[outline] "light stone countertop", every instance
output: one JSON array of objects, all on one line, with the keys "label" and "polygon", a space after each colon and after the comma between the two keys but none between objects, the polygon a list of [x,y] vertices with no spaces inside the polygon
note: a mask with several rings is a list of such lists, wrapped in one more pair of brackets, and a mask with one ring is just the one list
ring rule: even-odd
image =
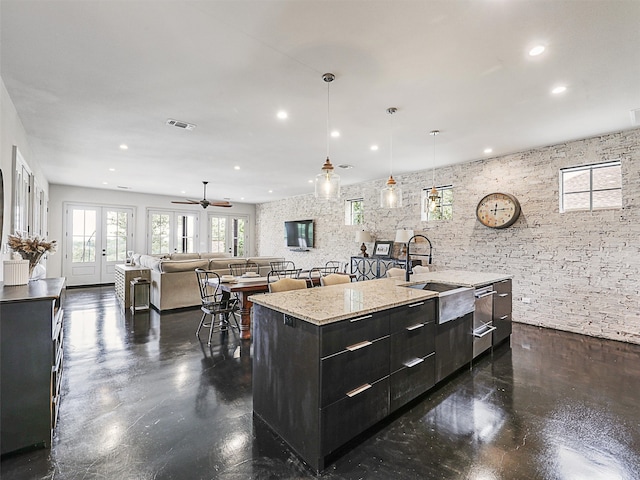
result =
[{"label": "light stone countertop", "polygon": [[442,271],[436,271],[420,274],[411,275],[409,284],[423,283],[428,282],[436,282],[451,285],[470,287],[477,287],[508,279],[513,278],[513,275],[502,273],[463,271],[451,270],[444,270]]},{"label": "light stone countertop", "polygon": [[405,285],[433,282],[469,287],[476,287],[511,278],[512,275],[500,273],[460,271],[437,271],[413,275],[408,283],[402,278],[387,278],[322,287],[317,287],[278,293],[253,295],[249,298],[252,302],[318,325],[322,325],[392,308],[435,297],[439,294],[433,291],[408,288]]},{"label": "light stone countertop", "polygon": [[249,298],[252,302],[295,317],[317,325],[322,325],[375,312],[432,298],[437,296],[437,292],[409,288],[398,285],[398,280],[383,278],[373,280],[282,292],[253,295]]}]

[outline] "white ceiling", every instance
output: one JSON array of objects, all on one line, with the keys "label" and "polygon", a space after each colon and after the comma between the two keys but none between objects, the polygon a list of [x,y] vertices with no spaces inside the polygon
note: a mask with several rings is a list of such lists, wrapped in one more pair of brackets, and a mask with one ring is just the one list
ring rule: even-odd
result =
[{"label": "white ceiling", "polygon": [[[486,146],[498,155],[634,127],[629,110],[640,108],[640,1],[520,1],[514,0],[426,1],[281,1],[1,0],[1,75],[29,136],[30,146],[51,183],[115,189],[123,185],[133,191],[201,199],[201,180],[209,180],[208,198],[257,203],[314,191],[311,183],[326,158],[327,88],[321,74],[332,71],[337,77],[330,87],[330,121],[342,137],[330,140],[330,156],[334,165],[349,164],[353,169],[336,169],[346,185],[378,178],[382,186],[389,174],[392,155],[394,175],[483,158]],[[169,117],[198,125],[192,132],[164,125]],[[542,56],[528,57],[528,49],[539,42],[547,47]],[[552,95],[549,90],[560,84],[568,86],[564,95]],[[275,118],[281,108],[290,113],[286,122]],[[436,139],[434,160],[433,128],[443,132]],[[387,107],[399,108],[393,118],[386,114]]]}]

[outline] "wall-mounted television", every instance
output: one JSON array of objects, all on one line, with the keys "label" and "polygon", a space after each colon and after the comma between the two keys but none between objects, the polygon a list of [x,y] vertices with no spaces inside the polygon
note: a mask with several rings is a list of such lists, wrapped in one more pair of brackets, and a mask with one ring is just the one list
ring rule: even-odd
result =
[{"label": "wall-mounted television", "polygon": [[285,231],[285,241],[287,247],[306,249],[307,248],[313,248],[314,244],[314,225],[313,220],[299,220],[295,221],[284,221]]}]

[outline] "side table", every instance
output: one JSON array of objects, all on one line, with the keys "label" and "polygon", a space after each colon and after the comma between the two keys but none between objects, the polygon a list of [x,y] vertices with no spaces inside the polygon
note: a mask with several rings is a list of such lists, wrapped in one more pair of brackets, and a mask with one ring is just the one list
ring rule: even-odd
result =
[{"label": "side table", "polygon": [[150,281],[150,270],[148,267],[138,266],[133,266],[121,264],[115,266],[115,290],[116,296],[126,310],[131,307],[130,287],[130,283],[134,278],[139,277],[146,279]]}]

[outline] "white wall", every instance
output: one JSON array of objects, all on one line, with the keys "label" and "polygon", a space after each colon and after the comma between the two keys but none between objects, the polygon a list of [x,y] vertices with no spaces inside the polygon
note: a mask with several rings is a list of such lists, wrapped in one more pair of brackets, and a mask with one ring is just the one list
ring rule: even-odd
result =
[{"label": "white wall", "polygon": [[[49,238],[58,240],[59,245],[58,252],[50,257],[47,264],[47,277],[62,276],[64,228],[65,215],[63,208],[66,203],[131,207],[134,209],[134,251],[139,252],[146,252],[146,238],[147,208],[185,211],[191,213],[199,213],[199,237],[197,243],[199,252],[208,252],[208,215],[212,213],[249,216],[249,226],[250,226],[248,251],[250,255],[255,255],[255,206],[250,204],[234,203],[231,208],[208,207],[206,210],[199,206],[179,205],[170,202],[179,198],[166,196],[143,194],[117,190],[95,189],[53,184],[50,186],[49,211]],[[167,182],[171,181],[168,177]]]},{"label": "white wall", "polygon": [[[454,185],[454,220],[422,223],[419,208],[421,189],[431,187],[431,170],[393,176],[403,188],[406,206],[398,211],[378,208],[379,193],[386,179],[343,187],[343,199],[363,197],[365,204],[365,230],[371,231],[377,240],[394,240],[396,229],[406,227],[425,234],[434,244],[434,264],[441,269],[503,272],[513,274],[514,314],[515,321],[640,344],[640,128],[494,158],[452,166],[435,171],[437,185]],[[354,240],[357,227],[344,226],[344,203],[318,203],[311,194],[256,206],[258,250],[275,245],[277,250],[268,252],[295,261],[296,266],[306,268],[322,265],[328,260],[347,261],[350,256],[359,254],[359,246]],[[622,160],[623,208],[590,212],[559,213],[559,168],[616,160]],[[484,195],[496,191],[514,194],[521,202],[522,214],[512,227],[502,230],[490,229],[481,225],[475,217],[476,204]],[[307,253],[290,252],[284,247],[283,221],[312,218],[316,221],[316,249]],[[523,297],[530,299],[531,303],[523,303]]]},{"label": "white wall", "polygon": [[[14,169],[13,162],[13,145],[17,146],[24,160],[28,165],[45,193],[49,191],[49,185],[42,173],[39,164],[36,160],[29,145],[27,135],[13,103],[9,96],[3,81],[0,78],[0,166],[3,175],[4,191],[2,213],[2,243],[1,256],[2,260],[10,260],[10,252],[6,246],[7,236],[12,233],[12,208],[13,174]],[[0,268],[0,281],[4,272]]]}]

